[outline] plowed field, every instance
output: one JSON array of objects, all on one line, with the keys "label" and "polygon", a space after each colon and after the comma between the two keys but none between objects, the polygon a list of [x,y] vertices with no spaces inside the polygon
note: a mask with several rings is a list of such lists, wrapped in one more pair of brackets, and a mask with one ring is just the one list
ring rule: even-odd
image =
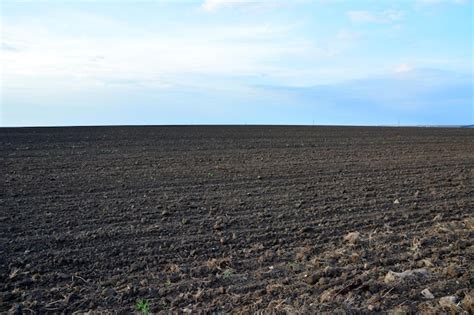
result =
[{"label": "plowed field", "polygon": [[148,302],[152,313],[247,312],[265,311],[281,313],[360,312],[473,312],[474,211],[473,202],[474,129],[329,127],[223,126],[182,127],[0,128],[0,159],[3,177],[0,195],[0,313],[134,312],[140,298]]}]

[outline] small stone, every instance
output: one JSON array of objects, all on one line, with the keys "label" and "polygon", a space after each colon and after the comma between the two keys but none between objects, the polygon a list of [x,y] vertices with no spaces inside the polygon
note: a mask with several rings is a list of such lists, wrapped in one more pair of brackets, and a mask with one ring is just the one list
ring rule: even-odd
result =
[{"label": "small stone", "polygon": [[384,279],[385,284],[386,283],[393,282],[397,280],[396,273],[395,273],[391,271],[389,271],[386,275]]},{"label": "small stone", "polygon": [[425,289],[421,291],[422,296],[426,299],[434,299],[434,295],[427,289]]},{"label": "small stone", "polygon": [[461,307],[470,314],[474,314],[474,291],[471,291],[471,292],[465,295],[465,296],[461,302]]},{"label": "small stone", "polygon": [[393,203],[396,204],[400,204],[400,201],[397,199],[395,199]]},{"label": "small stone", "polygon": [[21,269],[15,268],[14,268],[12,272],[9,275],[9,279],[14,279],[18,274],[20,270]]},{"label": "small stone", "polygon": [[430,259],[423,259],[422,262],[425,267],[433,267],[434,265]]},{"label": "small stone", "polygon": [[328,284],[328,279],[324,277],[321,277],[318,282],[319,287],[320,286],[323,286],[327,284]]},{"label": "small stone", "polygon": [[329,290],[324,291],[319,297],[320,302],[323,303],[328,302],[334,299],[335,293],[332,289],[327,289]]},{"label": "small stone", "polygon": [[167,293],[167,289],[163,288],[160,288],[158,291],[158,295],[162,297],[166,295]]},{"label": "small stone", "polygon": [[319,279],[319,276],[316,274],[312,274],[310,275],[305,275],[305,282],[311,285],[312,285],[316,284]]},{"label": "small stone", "polygon": [[405,315],[410,314],[410,313],[407,306],[398,306],[392,309],[388,310],[388,314],[391,315]]},{"label": "small stone", "polygon": [[383,282],[388,283],[402,280],[406,278],[410,278],[418,276],[425,276],[429,273],[426,269],[422,268],[419,269],[409,270],[401,272],[397,272],[389,271],[386,275]]},{"label": "small stone", "polygon": [[344,236],[344,240],[351,244],[355,244],[358,240],[360,236],[360,233],[358,232],[351,232]]},{"label": "small stone", "polygon": [[455,307],[458,299],[456,296],[444,296],[446,297],[441,297],[439,301],[440,306],[445,307]]},{"label": "small stone", "polygon": [[353,253],[350,255],[350,259],[352,263],[355,263],[359,261],[360,255],[356,253]]},{"label": "small stone", "polygon": [[116,293],[114,289],[110,288],[105,288],[104,290],[103,288],[102,295],[107,297],[111,297],[115,295],[116,295]]}]

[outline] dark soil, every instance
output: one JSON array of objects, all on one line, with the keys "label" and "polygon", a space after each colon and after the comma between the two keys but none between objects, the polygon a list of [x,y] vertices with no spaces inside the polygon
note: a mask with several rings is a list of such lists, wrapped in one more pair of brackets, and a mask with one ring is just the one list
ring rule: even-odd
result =
[{"label": "dark soil", "polygon": [[[0,313],[134,312],[139,299],[147,300],[153,313],[239,312],[316,313],[322,312],[359,313],[390,311],[404,313],[473,312],[474,215],[473,202],[474,129],[240,126],[228,127],[190,127],[108,127],[0,129],[0,158],[3,177],[0,194]],[[427,288],[435,298],[424,297],[420,292]],[[455,296],[452,303],[446,303],[445,296]],[[403,277],[393,272],[405,272]]]}]

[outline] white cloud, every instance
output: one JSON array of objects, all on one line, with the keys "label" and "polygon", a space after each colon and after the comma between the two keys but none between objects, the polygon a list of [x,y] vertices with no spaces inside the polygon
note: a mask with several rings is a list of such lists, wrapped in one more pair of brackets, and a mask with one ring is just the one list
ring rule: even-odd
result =
[{"label": "white cloud", "polygon": [[428,5],[433,4],[448,3],[461,4],[465,4],[469,2],[471,0],[417,0],[418,3],[422,4],[426,4]]},{"label": "white cloud", "polygon": [[9,52],[16,51],[14,52],[18,51],[18,48],[8,43],[2,42],[1,43],[0,50],[7,51],[11,51]]},{"label": "white cloud", "polygon": [[395,73],[405,73],[413,71],[414,69],[413,67],[405,63],[398,65],[394,70]]},{"label": "white cloud", "polygon": [[350,41],[358,39],[361,37],[361,33],[352,31],[346,29],[343,29],[339,30],[336,36],[338,40],[339,39],[345,41]]},{"label": "white cloud", "polygon": [[431,4],[438,3],[442,2],[442,0],[417,0],[418,3],[427,4]]},{"label": "white cloud", "polygon": [[283,2],[270,0],[265,1],[249,0],[205,0],[201,6],[202,9],[209,12],[213,11],[217,11],[221,9],[232,8],[240,8],[257,9],[278,7],[284,4]]},{"label": "white cloud", "polygon": [[390,10],[378,12],[374,12],[362,10],[355,10],[353,11],[347,11],[347,15],[351,21],[356,22],[384,23],[390,23],[402,20],[404,16],[404,12],[397,10]]},{"label": "white cloud", "polygon": [[39,27],[35,24],[23,21],[19,23],[4,23],[3,35],[7,43],[22,48],[17,51],[3,49],[0,60],[3,66],[2,74],[9,85],[21,85],[20,81],[29,78],[46,78],[60,81],[67,77],[75,78],[74,83],[83,82],[85,86],[92,84],[99,86],[124,85],[133,87],[150,86],[165,88],[181,84],[183,79],[194,75],[205,76],[244,76],[265,74],[272,76],[293,68],[281,63],[282,59],[288,61],[315,58],[330,58],[334,53],[333,49],[324,49],[311,42],[291,35],[296,25],[255,24],[225,25],[219,28],[212,25],[197,25],[180,29],[174,29],[165,33],[153,32],[152,29],[146,30],[127,28],[126,24],[121,24],[121,32],[128,36],[108,36],[92,33],[87,36],[75,36],[46,25]]}]

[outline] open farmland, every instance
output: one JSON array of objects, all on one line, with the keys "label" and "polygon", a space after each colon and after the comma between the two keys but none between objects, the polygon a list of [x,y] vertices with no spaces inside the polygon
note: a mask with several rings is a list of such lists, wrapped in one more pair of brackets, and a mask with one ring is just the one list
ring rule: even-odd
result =
[{"label": "open farmland", "polygon": [[185,126],[179,127],[104,127],[0,129],[0,158],[3,176],[0,200],[0,312],[46,313],[100,311],[129,313],[135,310],[138,299],[148,300],[151,312],[196,312],[265,311],[313,313],[318,312],[378,312],[392,310],[412,312],[447,311],[473,313],[474,214],[473,203],[474,129],[330,127],[230,126]]}]

